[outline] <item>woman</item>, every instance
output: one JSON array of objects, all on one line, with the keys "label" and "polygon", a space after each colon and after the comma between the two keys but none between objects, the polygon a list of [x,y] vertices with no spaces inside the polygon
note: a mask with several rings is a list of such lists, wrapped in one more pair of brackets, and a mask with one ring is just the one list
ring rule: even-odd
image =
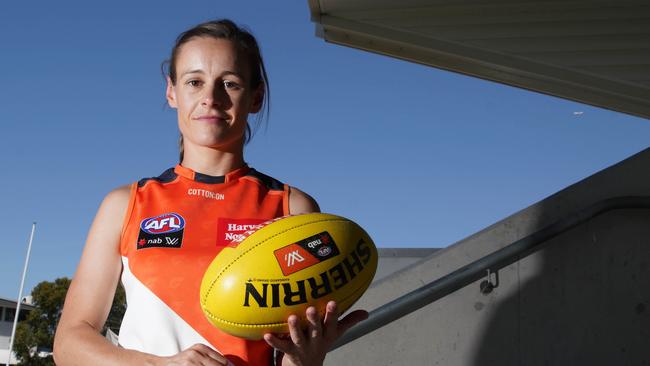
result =
[{"label": "woman", "polygon": [[[58,365],[272,365],[322,365],[327,350],[338,336],[351,326],[365,317],[365,311],[353,312],[339,322],[335,303],[329,303],[323,320],[313,307],[307,309],[308,330],[300,329],[297,315],[288,317],[290,336],[265,335],[263,341],[249,341],[230,336],[211,326],[201,312],[198,293],[201,276],[210,261],[240,228],[258,224],[274,217],[318,211],[318,205],[310,196],[248,167],[243,157],[243,146],[250,137],[247,115],[260,112],[268,95],[268,83],[262,58],[254,37],[227,19],[201,24],[181,34],[172,50],[167,77],[166,97],[169,105],[177,110],[181,141],[181,163],[158,177],[143,180],[110,192],[103,201],[91,227],[80,263],[67,295],[64,310],[55,336],[54,357]],[[99,333],[110,309],[113,294],[121,275],[126,290],[128,306],[120,332],[120,348],[110,344]],[[279,357],[273,357],[272,347],[280,351]]]}]

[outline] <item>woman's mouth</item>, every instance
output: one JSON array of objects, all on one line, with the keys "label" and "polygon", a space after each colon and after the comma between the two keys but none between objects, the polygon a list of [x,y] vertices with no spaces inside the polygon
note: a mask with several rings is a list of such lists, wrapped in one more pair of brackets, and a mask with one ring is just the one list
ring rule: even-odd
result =
[{"label": "woman's mouth", "polygon": [[198,120],[199,121],[216,123],[221,122],[226,122],[227,120],[228,119],[223,116],[215,115],[200,115],[202,116],[193,117],[194,120]]}]

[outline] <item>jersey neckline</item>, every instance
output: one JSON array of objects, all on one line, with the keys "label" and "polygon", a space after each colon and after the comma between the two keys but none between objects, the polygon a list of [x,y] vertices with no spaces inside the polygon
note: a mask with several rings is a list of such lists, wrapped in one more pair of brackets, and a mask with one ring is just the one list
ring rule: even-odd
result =
[{"label": "jersey neckline", "polygon": [[174,172],[178,175],[197,182],[211,184],[215,184],[226,183],[237,179],[243,176],[251,170],[251,169],[248,165],[244,165],[243,167],[236,169],[222,176],[213,176],[193,171],[193,170],[187,167],[177,164],[174,168]]}]

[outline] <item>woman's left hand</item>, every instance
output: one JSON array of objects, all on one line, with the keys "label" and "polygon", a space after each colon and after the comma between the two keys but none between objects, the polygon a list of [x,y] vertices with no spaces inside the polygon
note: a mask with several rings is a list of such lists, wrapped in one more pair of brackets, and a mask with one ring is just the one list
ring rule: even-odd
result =
[{"label": "woman's left hand", "polygon": [[330,301],[326,306],[325,319],[321,320],[319,313],[313,306],[306,309],[306,315],[308,326],[307,330],[302,330],[297,315],[292,315],[288,318],[289,332],[289,337],[281,338],[272,334],[265,334],[264,339],[271,346],[284,353],[282,360],[282,366],[319,366],[323,364],[326,354],[335,341],[347,330],[355,324],[367,318],[368,312],[361,310],[353,311],[342,319],[338,320],[339,313],[335,301]]}]

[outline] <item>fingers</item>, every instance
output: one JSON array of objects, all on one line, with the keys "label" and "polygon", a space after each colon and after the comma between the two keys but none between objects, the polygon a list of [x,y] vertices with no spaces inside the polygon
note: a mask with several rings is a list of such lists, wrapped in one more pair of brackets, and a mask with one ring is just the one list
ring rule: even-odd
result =
[{"label": "fingers", "polygon": [[325,330],[324,333],[324,337],[330,341],[332,341],[338,337],[338,318],[339,314],[336,302],[332,301],[327,303],[326,308],[324,323]]},{"label": "fingers", "polygon": [[321,320],[318,312],[315,307],[311,306],[306,310],[306,315],[308,323],[308,337],[311,339],[315,339],[321,336],[322,332]]},{"label": "fingers", "polygon": [[326,304],[324,318],[321,318],[319,313],[315,307],[311,306],[305,311],[307,322],[307,328],[302,330],[298,316],[294,315],[290,315],[287,321],[289,334],[284,337],[268,333],[264,335],[264,339],[270,346],[279,350],[287,354],[292,354],[305,347],[320,347],[324,344],[326,349],[339,337],[351,327],[363,320],[367,319],[368,313],[363,310],[357,310],[352,312],[339,321],[339,315],[338,307],[335,301],[330,301]]},{"label": "fingers", "polygon": [[[263,338],[270,346],[279,350],[285,353],[290,353],[294,352],[296,348],[305,346],[307,342],[303,329],[301,328],[299,318],[295,315],[289,315],[287,322],[289,333],[287,334],[282,334],[278,335],[269,333],[264,334]],[[312,327],[311,320],[309,320],[309,326]]]},{"label": "fingers", "polygon": [[210,347],[206,345],[202,344],[196,344],[192,346],[187,350],[194,351],[198,354],[199,361],[201,365],[208,366],[227,365],[229,361],[221,354]]},{"label": "fingers", "polygon": [[305,336],[301,328],[299,318],[295,315],[290,315],[288,319],[288,324],[290,337],[294,344],[299,347],[305,345]]},{"label": "fingers", "polygon": [[270,346],[284,353],[291,353],[293,349],[294,345],[291,339],[283,339],[274,334],[266,333],[263,338]]},{"label": "fingers", "polygon": [[320,316],[315,307],[311,306],[305,311],[308,326],[306,331],[302,329],[299,318],[295,315],[290,315],[287,321],[289,331],[288,338],[282,338],[277,335],[269,333],[265,334],[263,338],[269,345],[285,353],[290,353],[294,351],[296,347],[302,347],[307,345],[310,341],[319,339],[323,335],[323,330]]}]

